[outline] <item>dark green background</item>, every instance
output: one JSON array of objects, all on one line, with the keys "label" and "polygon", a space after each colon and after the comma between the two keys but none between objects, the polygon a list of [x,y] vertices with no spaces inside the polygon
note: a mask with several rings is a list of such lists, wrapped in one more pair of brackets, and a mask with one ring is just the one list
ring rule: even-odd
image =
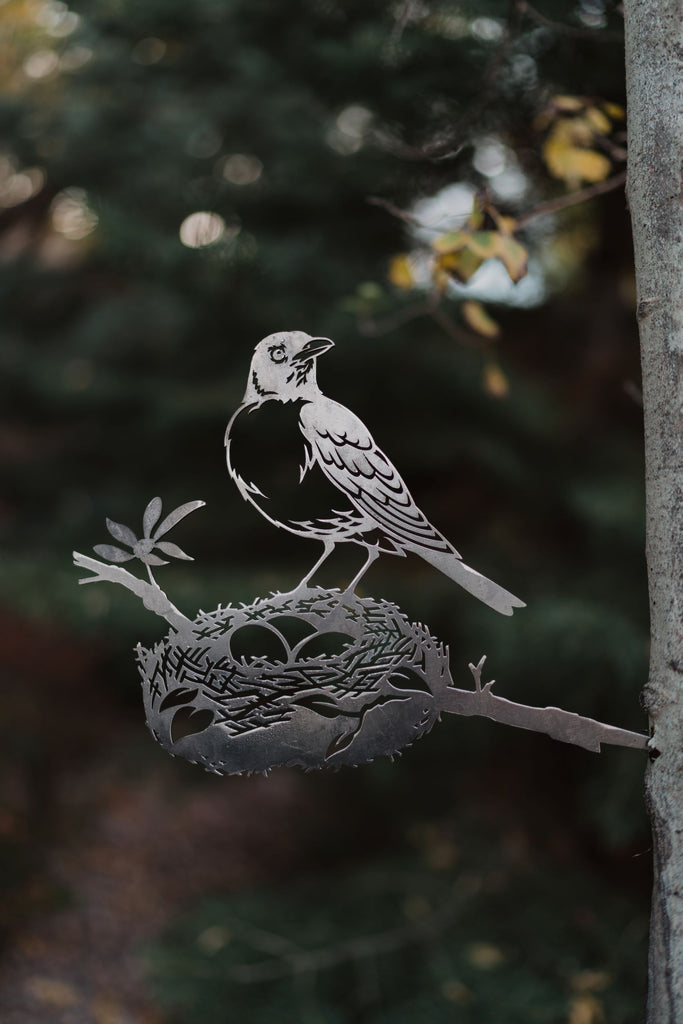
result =
[{"label": "dark green background", "polygon": [[[208,502],[173,536],[197,561],[158,571],[163,587],[188,612],[294,585],[318,551],[271,528],[241,501],[223,466],[224,425],[241,398],[253,345],[272,330],[302,329],[336,339],[318,370],[322,389],[358,412],[398,464],[425,512],[475,566],[525,598],[529,607],[510,620],[499,618],[417,560],[382,559],[364,581],[365,592],[390,598],[449,644],[455,681],[467,686],[467,663],[487,651],[500,694],[530,703],[555,705],[643,730],[637,695],[647,672],[647,602],[643,552],[642,440],[629,226],[620,189],[544,227],[573,237],[582,252],[545,302],[533,308],[490,307],[504,330],[496,354],[511,384],[508,397],[496,401],[482,387],[483,352],[460,345],[426,317],[374,338],[360,328],[369,302],[378,316],[410,301],[386,283],[389,258],[409,245],[403,223],[366,200],[378,194],[403,207],[454,182],[485,183],[472,166],[473,140],[498,133],[514,148],[531,187],[527,207],[564,190],[545,173],[533,118],[554,93],[623,100],[623,60],[615,5],[543,3],[542,14],[575,30],[557,32],[518,12],[504,48],[471,31],[472,18],[509,19],[507,4],[425,3],[400,27],[400,4],[327,0],[103,0],[72,4],[81,21],[70,37],[45,40],[14,1],[0,9],[3,46],[18,64],[37,49],[87,47],[92,57],[79,68],[36,80],[8,75],[0,105],[0,133],[18,167],[43,167],[46,185],[27,202],[0,211],[0,318],[2,496],[0,510],[5,777],[0,837],[6,887],[6,976],[0,986],[9,1021],[185,1021],[330,1022],[562,1021],[600,1001],[611,1024],[641,1019],[650,847],[641,799],[642,754],[609,748],[599,757],[487,722],[450,718],[398,760],[333,775],[276,771],[268,780],[211,778],[171,760],[146,736],[131,646],[159,638],[159,624],[123,589],[77,587],[69,553],[106,541],[105,515],[137,528],[148,498],[160,493],[167,508],[198,497]],[[84,189],[99,226],[85,240],[54,246],[49,214],[55,197],[68,188]],[[233,242],[194,250],[180,244],[179,224],[195,210],[212,210],[242,229]],[[357,152],[342,156],[326,140],[340,112],[353,103],[372,111],[374,131]],[[389,933],[396,938],[303,970],[286,959],[295,946],[329,947]],[[221,159],[232,153],[255,154],[264,166],[258,183],[236,187],[220,176]],[[241,981],[233,966],[272,957],[288,967],[257,984]],[[163,40],[163,56],[150,63],[142,40]],[[454,914],[419,926],[452,898]],[[521,238],[543,260],[538,231]],[[350,574],[343,556],[331,573]],[[458,300],[445,304],[457,322]]]}]

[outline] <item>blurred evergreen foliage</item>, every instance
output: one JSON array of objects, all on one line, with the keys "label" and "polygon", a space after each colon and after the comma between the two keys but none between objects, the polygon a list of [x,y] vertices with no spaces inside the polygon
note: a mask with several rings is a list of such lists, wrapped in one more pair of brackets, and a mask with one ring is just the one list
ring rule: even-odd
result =
[{"label": "blurred evergreen foliage", "polygon": [[[636,696],[646,676],[648,631],[643,548],[642,454],[629,224],[620,191],[530,227],[524,236],[545,289],[522,309],[507,293],[492,303],[503,333],[494,350],[510,386],[506,397],[494,398],[481,384],[491,347],[466,348],[424,317],[372,338],[361,330],[366,312],[402,310],[410,300],[386,281],[390,257],[410,244],[404,223],[366,200],[379,195],[404,208],[457,182],[477,188],[496,182],[472,163],[484,139],[511,147],[526,186],[523,198],[498,204],[514,214],[564,190],[545,170],[533,119],[556,93],[623,101],[623,70],[616,3],[543,1],[541,18],[504,2],[391,4],[383,0],[79,0],[71,4],[9,0],[0,6],[0,46],[6,55],[0,124],[5,156],[0,193],[0,452],[3,458],[0,597],[7,606],[96,636],[109,652],[109,686],[137,700],[130,644],[158,636],[158,625],[124,593],[76,587],[68,553],[105,540],[104,517],[134,523],[154,493],[169,507],[197,497],[208,502],[175,538],[197,558],[196,565],[162,570],[164,589],[188,611],[293,585],[318,551],[271,528],[240,500],[223,467],[223,427],[240,400],[255,341],[274,330],[301,329],[334,337],[337,346],[318,367],[322,388],[357,412],[397,463],[424,510],[474,565],[529,601],[528,609],[503,622],[414,560],[382,559],[364,585],[393,599],[451,645],[455,681],[467,686],[467,663],[486,651],[501,694],[532,703],[554,704],[641,729]],[[426,803],[444,798],[432,781],[457,763],[543,764],[545,801],[551,778],[572,796],[564,811],[604,851],[625,852],[644,841],[639,754],[610,751],[598,759],[481,723],[448,721],[396,764],[362,769],[346,783],[400,820],[411,815],[400,795],[423,786]],[[539,965],[508,975],[476,1020],[524,1020],[525,986]],[[401,1012],[446,1019],[431,1003],[428,960],[422,959]],[[550,902],[575,890],[543,881],[538,935],[553,927]],[[562,1018],[554,967],[550,966],[538,1021]],[[493,940],[515,945],[508,915],[492,905],[480,911],[502,920]],[[211,245],[191,247],[218,224],[224,233]],[[348,883],[329,904],[342,908],[354,885]],[[462,295],[445,299],[456,321]],[[636,1019],[617,1006],[608,1020]],[[201,922],[219,920],[223,911],[209,908]],[[631,962],[623,956],[624,993]],[[317,1020],[340,1020],[327,1008]],[[201,1006],[208,1022],[220,1011]]]},{"label": "blurred evergreen foliage", "polygon": [[173,1023],[200,1018],[210,1024],[221,1024],[227,1013],[244,1020],[285,1024],[394,1024],[398,1022],[513,1024],[597,1021],[630,1024],[643,993],[647,915],[636,916],[624,896],[577,867],[562,868],[563,884],[558,886],[558,868],[531,863],[518,834],[508,835],[501,846],[470,820],[465,857],[452,841],[424,827],[414,830],[422,854],[330,876],[308,878],[205,902],[182,917],[159,945],[145,952],[155,991]]}]

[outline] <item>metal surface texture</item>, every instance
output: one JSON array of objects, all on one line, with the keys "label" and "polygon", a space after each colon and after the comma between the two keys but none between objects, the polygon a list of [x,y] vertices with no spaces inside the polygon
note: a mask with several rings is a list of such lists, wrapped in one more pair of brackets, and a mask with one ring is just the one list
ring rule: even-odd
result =
[{"label": "metal surface texture", "polygon": [[[154,497],[144,510],[141,537],[123,523],[105,521],[114,544],[96,545],[97,559],[74,552],[74,563],[90,573],[81,583],[109,581],[126,587],[172,628],[151,650],[138,645],[137,653],[147,724],[156,740],[168,751],[218,774],[264,772],[283,764],[307,769],[364,764],[379,756],[392,756],[429,731],[442,714],[479,715],[599,752],[603,743],[646,749],[647,737],[559,709],[524,706],[493,694],[493,682],[482,684],[483,659],[469,666],[475,688],[456,688],[450,673],[448,648],[389,601],[357,596],[355,588],[379,553],[418,555],[491,608],[508,616],[524,602],[470,567],[419,510],[399,474],[358,417],[321,393],[316,381],[316,361],[333,343],[298,331],[271,335],[256,345],[243,402],[230,421],[225,438],[228,468],[242,496],[275,526],[323,544],[322,555],[292,592],[271,594],[248,605],[219,607],[190,619],[169,600],[151,572],[171,559],[192,559],[166,537],[170,530],[205,503],[191,500],[162,518],[162,499]],[[347,588],[325,589],[312,583],[314,575],[338,543],[358,544],[365,552],[365,563]],[[147,581],[121,567],[135,558],[147,569]]]},{"label": "metal surface texture", "polygon": [[[375,442],[367,427],[353,412],[322,394],[316,380],[317,359],[334,345],[332,341],[298,331],[273,334],[258,342],[251,363],[244,400],[227,427],[225,442],[229,471],[244,498],[274,525],[323,544],[323,554],[300,583],[305,586],[339,542],[354,543],[366,549],[366,562],[349,587],[353,591],[379,553],[416,554],[493,609],[507,616],[526,605],[521,600],[465,564],[457,551],[431,524],[415,503],[399,473]],[[236,435],[250,431],[267,406],[279,406],[280,429],[272,430],[272,410],[267,410],[271,438],[287,431],[299,466],[299,486],[309,473],[318,469],[332,488],[326,507],[320,494],[315,509],[302,506],[303,518],[293,518],[289,501],[283,506],[281,495],[261,484],[269,469],[246,444],[236,444]],[[294,431],[288,431],[293,419],[297,422]],[[287,508],[285,514],[278,514],[278,506]]]},{"label": "metal surface texture", "polygon": [[308,768],[362,764],[406,746],[432,727],[443,705],[449,678],[445,648],[423,627],[409,623],[395,605],[317,588],[290,594],[276,594],[244,607],[226,607],[198,617],[184,635],[174,633],[151,650],[137,649],[148,727],[165,748],[218,773],[262,772],[277,765],[296,765]]}]

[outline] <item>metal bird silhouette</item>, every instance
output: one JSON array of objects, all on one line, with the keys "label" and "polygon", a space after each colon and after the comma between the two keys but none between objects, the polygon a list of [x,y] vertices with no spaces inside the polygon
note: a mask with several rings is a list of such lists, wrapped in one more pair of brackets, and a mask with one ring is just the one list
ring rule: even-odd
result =
[{"label": "metal bird silhouette", "polygon": [[[225,440],[228,469],[243,498],[252,504],[269,522],[298,536],[320,540],[324,552],[298,586],[305,587],[338,543],[351,542],[366,548],[367,560],[347,589],[353,590],[380,552],[403,556],[412,551],[494,610],[508,616],[525,603],[466,564],[447,539],[435,529],[415,503],[396,468],[376,444],[366,426],[353,412],[324,395],[316,383],[316,359],[334,345],[331,340],[296,331],[271,334],[259,342],[255,348],[244,398],[227,427]],[[300,500],[296,512],[285,498],[274,455],[277,440],[294,445],[298,456]],[[316,470],[322,471],[329,489],[321,505],[306,507],[305,484]],[[254,434],[255,418],[268,417],[265,446],[256,455],[248,440]]]}]

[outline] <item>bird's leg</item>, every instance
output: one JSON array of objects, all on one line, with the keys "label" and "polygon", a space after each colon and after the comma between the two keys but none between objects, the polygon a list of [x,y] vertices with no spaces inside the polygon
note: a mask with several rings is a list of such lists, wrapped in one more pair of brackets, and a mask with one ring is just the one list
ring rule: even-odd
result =
[{"label": "bird's leg", "polygon": [[295,589],[296,590],[308,587],[309,582],[316,572],[333,551],[335,546],[334,542],[330,541],[324,541],[324,548],[322,556],[318,560],[311,569],[301,581]]},{"label": "bird's leg", "polygon": [[376,545],[367,545],[367,557],[365,562],[358,574],[356,575],[347,588],[347,591],[354,592],[356,587],[371,565],[379,556],[379,547]]}]

